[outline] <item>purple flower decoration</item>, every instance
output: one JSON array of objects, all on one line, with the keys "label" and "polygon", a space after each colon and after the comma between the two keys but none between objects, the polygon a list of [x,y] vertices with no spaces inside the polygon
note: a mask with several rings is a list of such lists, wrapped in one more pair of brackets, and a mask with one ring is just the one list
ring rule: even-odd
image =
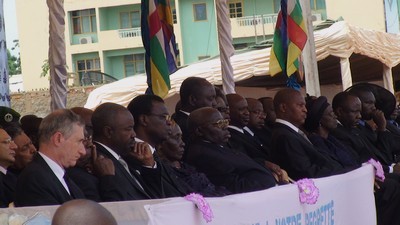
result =
[{"label": "purple flower decoration", "polygon": [[299,192],[299,197],[300,203],[305,204],[303,203],[310,204],[314,204],[317,202],[319,195],[319,190],[315,185],[313,181],[313,180],[305,178],[296,182],[297,186],[298,185]]},{"label": "purple flower decoration", "polygon": [[375,170],[375,175],[376,179],[382,182],[385,180],[385,176],[384,173],[383,168],[380,162],[375,160],[372,158],[366,162],[374,166]]},{"label": "purple flower decoration", "polygon": [[202,213],[203,215],[203,217],[207,223],[212,221],[212,219],[214,216],[211,208],[207,201],[206,201],[202,195],[196,193],[193,193],[186,195],[184,198],[189,201],[192,201]]}]

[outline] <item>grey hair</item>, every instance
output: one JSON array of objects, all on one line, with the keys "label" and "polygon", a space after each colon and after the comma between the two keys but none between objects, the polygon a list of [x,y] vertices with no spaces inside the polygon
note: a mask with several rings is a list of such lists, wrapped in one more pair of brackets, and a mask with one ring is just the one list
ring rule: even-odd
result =
[{"label": "grey hair", "polygon": [[43,119],[39,127],[39,143],[43,143],[48,142],[51,138],[56,132],[60,132],[62,134],[67,138],[68,138],[72,135],[73,125],[83,126],[85,124],[81,117],[68,109],[61,109],[55,111],[51,113]]}]

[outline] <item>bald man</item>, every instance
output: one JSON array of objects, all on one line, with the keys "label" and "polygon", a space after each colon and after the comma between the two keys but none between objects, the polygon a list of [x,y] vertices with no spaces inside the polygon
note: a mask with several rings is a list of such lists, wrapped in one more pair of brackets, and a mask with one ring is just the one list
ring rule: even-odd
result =
[{"label": "bald man", "polygon": [[102,225],[117,225],[116,221],[112,214],[103,206],[93,201],[89,200],[79,199],[81,200],[75,200],[69,201],[60,206],[56,211],[53,218],[51,225],[87,225],[91,224]]},{"label": "bald man", "polygon": [[271,141],[271,155],[274,161],[287,171],[290,176],[295,179],[323,177],[345,172],[340,164],[325,156],[316,149],[311,143],[300,128],[301,128],[305,121],[307,113],[305,99],[299,91],[289,88],[278,91],[274,98],[274,104],[277,117],[275,127],[274,125]]},{"label": "bald man", "polygon": [[194,137],[193,141],[189,147],[187,153],[187,162],[197,168],[199,172],[205,173],[212,183],[219,186],[224,186],[233,193],[241,193],[266,189],[276,185],[275,180],[269,170],[262,166],[246,155],[236,150],[230,148],[226,144],[230,136],[229,132],[227,128],[229,121],[224,119],[218,110],[210,107],[205,107],[193,111],[189,116],[188,125],[190,134]]}]

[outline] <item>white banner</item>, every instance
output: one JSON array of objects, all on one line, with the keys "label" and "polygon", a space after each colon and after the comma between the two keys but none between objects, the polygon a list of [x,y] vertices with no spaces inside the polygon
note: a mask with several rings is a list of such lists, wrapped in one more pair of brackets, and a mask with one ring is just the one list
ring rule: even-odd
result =
[{"label": "white banner", "polygon": [[319,190],[320,195],[316,204],[312,205],[302,204],[299,201],[299,193],[297,185],[292,184],[276,187],[263,191],[228,196],[221,198],[206,198],[213,211],[214,217],[211,223],[206,223],[202,216],[201,212],[196,208],[192,202],[187,201],[182,198],[176,198],[166,202],[158,204],[146,205],[145,208],[149,217],[149,225],[168,225],[187,224],[194,225],[198,224],[235,225],[318,225],[345,225],[352,224],[375,225],[376,221],[375,200],[374,202],[373,186],[374,178],[372,166],[368,165],[346,174],[317,179],[313,179],[315,184]]}]

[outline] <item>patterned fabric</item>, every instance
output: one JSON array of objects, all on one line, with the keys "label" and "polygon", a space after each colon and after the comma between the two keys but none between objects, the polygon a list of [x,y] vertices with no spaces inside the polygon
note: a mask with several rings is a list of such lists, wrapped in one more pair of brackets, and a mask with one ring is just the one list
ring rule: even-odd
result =
[{"label": "patterned fabric", "polygon": [[173,20],[169,0],[142,0],[142,14],[141,18],[142,40],[146,51],[145,56],[146,71],[148,88],[146,93],[153,94],[163,97],[167,95],[171,87],[170,82],[169,75],[177,70],[176,61],[177,50],[176,47],[175,36],[173,32]]},{"label": "patterned fabric", "polygon": [[65,29],[65,13],[63,3],[62,1],[47,0],[47,4],[49,9],[49,49],[48,56],[49,62],[50,84],[51,106],[51,110],[54,111],[54,110],[66,108],[67,98],[67,75],[66,64]]},{"label": "patterned fabric", "polygon": [[0,106],[5,106],[10,107],[9,83],[9,76],[7,67],[8,65],[7,49],[6,44],[6,37],[5,33],[3,5],[3,0],[0,0]]},{"label": "patterned fabric", "polygon": [[278,18],[274,34],[273,44],[270,57],[270,71],[271,75],[275,75],[281,71],[289,77],[299,69],[299,61],[298,59],[307,41],[307,35],[305,26],[305,22],[302,15],[302,11],[299,0],[281,0],[281,10],[278,15]]}]

